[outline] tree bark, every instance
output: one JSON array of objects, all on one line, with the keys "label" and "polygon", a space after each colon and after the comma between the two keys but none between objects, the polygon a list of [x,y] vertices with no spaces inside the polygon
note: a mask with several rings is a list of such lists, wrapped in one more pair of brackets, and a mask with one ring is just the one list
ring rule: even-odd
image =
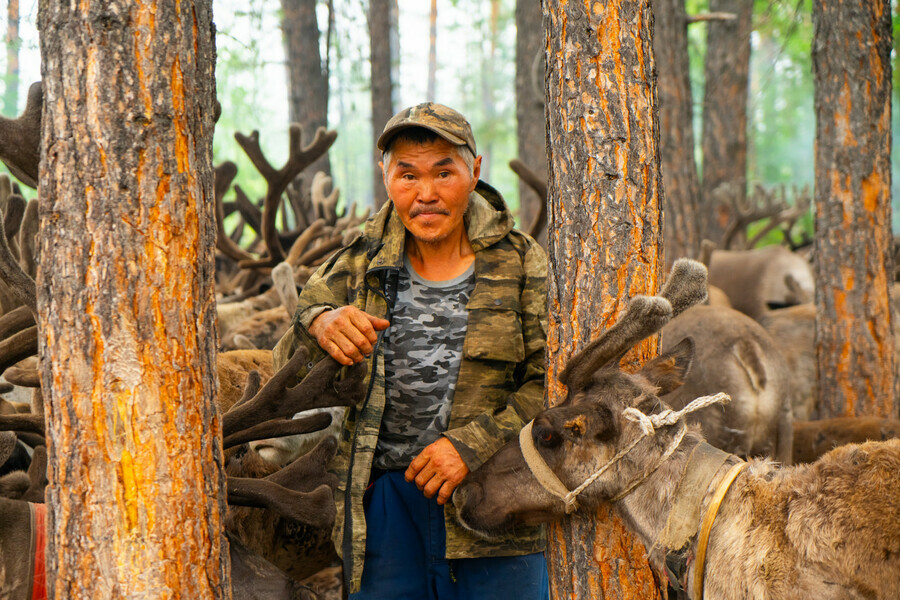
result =
[{"label": "tree bark", "polygon": [[47,499],[49,508],[47,568],[50,598],[230,598],[228,547],[221,530],[226,511],[220,416],[216,413],[216,327],[213,279],[215,236],[212,157],[215,50],[210,0],[174,1],[107,0],[101,3],[44,0],[39,9],[44,105],[42,136],[40,269],[37,282],[43,388],[46,400],[49,461]]},{"label": "tree bark", "polygon": [[753,0],[710,0],[709,11],[735,13],[737,20],[710,21],[708,27],[702,138],[703,172],[701,195],[703,206],[702,236],[719,243],[733,213],[731,200],[742,202],[746,199],[747,132],[747,107]]},{"label": "tree bark", "polygon": [[898,417],[898,394],[889,295],[892,276],[891,191],[891,8],[888,0],[855,3],[814,1],[813,61],[815,82],[816,138],[815,183],[817,350],[820,410],[823,417],[860,415]]},{"label": "tree bark", "polygon": [[[327,77],[327,65],[323,65],[320,48],[320,33],[316,12],[317,0],[281,0],[283,12],[282,29],[288,75],[289,91],[289,112],[291,122],[300,124],[302,129],[304,144],[311,142],[318,127],[327,127],[327,120],[329,89]],[[329,156],[326,152],[307,169],[312,175],[321,170],[330,176],[331,172]]]},{"label": "tree bark", "polygon": [[[373,164],[377,165],[381,158],[381,154],[375,144],[385,125],[394,113],[392,69],[396,57],[392,42],[393,33],[392,0],[370,0],[368,15],[368,22],[370,37],[371,87],[373,144]],[[387,194],[383,183],[381,170],[376,167],[373,174],[373,188],[376,211],[387,201]]]},{"label": "tree bark", "polygon": [[666,261],[670,263],[681,257],[695,258],[699,255],[700,239],[697,219],[700,189],[694,153],[693,104],[690,80],[687,35],[687,19],[684,0],[653,0],[655,27],[653,41],[657,63],[660,131],[660,153],[662,162],[665,220],[664,245]]},{"label": "tree bark", "polygon": [[16,116],[18,111],[19,65],[19,50],[21,42],[19,34],[19,0],[8,0],[7,15],[8,19],[7,23],[6,46],[7,62],[5,80],[5,89],[3,98],[4,108],[4,114],[10,117]]},{"label": "tree bark", "polygon": [[[546,120],[544,110],[544,56],[542,14],[540,3],[530,0],[517,0],[515,16],[517,32],[516,37],[516,107],[518,142],[518,157],[544,181],[547,177]],[[525,229],[533,223],[540,209],[541,200],[531,187],[519,179],[519,227]]]},{"label": "tree bark", "polygon": [[[652,16],[649,0],[622,0],[605,4],[593,3],[588,13],[584,3],[550,1],[543,3],[546,34],[549,166],[549,214],[548,249],[550,261],[548,284],[549,327],[548,342],[548,406],[563,401],[565,394],[557,379],[567,359],[612,323],[634,294],[653,294],[657,290],[661,263],[660,171],[655,70],[651,38]],[[617,514],[603,507],[589,519],[577,515],[551,527],[548,555],[552,597],[559,598],[647,599],[660,597],[644,548],[624,527]],[[657,352],[656,336],[643,343],[630,357],[641,362]]]}]

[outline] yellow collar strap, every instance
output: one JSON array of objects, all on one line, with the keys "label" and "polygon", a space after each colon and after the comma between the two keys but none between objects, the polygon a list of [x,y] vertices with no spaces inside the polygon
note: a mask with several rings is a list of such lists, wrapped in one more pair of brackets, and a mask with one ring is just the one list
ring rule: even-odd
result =
[{"label": "yellow collar strap", "polygon": [[699,535],[696,556],[693,595],[694,600],[702,600],[703,596],[705,563],[706,553],[711,530],[719,509],[730,486],[740,473],[747,467],[748,463],[742,461],[732,466],[718,486],[715,492],[711,502],[704,515]]}]

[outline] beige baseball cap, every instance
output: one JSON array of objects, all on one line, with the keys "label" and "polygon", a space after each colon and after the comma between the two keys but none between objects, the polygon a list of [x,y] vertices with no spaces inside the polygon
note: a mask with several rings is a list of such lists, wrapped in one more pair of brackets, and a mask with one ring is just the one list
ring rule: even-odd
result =
[{"label": "beige baseball cap", "polygon": [[432,131],[444,139],[458,146],[467,146],[476,157],[477,155],[475,141],[470,124],[462,114],[446,106],[430,102],[426,102],[400,111],[389,120],[377,142],[377,148],[384,152],[392,139],[402,130],[417,127],[424,128]]}]

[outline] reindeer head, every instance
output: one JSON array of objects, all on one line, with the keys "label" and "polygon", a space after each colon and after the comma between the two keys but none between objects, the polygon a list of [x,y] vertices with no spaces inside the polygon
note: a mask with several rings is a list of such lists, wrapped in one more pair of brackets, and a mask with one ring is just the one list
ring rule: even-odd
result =
[{"label": "reindeer head", "polygon": [[[655,435],[646,438],[632,408],[648,416],[666,408],[658,398],[682,384],[693,357],[693,341],[686,339],[669,352],[646,363],[640,371],[630,374],[619,370],[619,361],[631,347],[655,332],[682,310],[706,299],[706,270],[699,262],[679,260],[658,297],[634,297],[620,320],[569,361],[559,379],[569,388],[565,402],[541,413],[523,431],[524,440],[511,440],[458,487],[453,498],[462,525],[487,536],[494,535],[519,524],[532,524],[556,519],[576,506],[570,493],[568,505],[561,497],[565,491],[577,490],[580,505],[591,505],[611,500],[628,491],[663,456],[683,427],[681,423],[661,427]],[[559,488],[534,466],[535,460],[523,455],[523,447],[559,479]],[[582,491],[577,488],[590,481]]]}]

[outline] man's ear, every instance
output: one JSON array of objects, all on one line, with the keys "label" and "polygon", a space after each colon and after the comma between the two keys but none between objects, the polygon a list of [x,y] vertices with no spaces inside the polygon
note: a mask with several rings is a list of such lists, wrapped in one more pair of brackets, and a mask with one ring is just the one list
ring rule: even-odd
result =
[{"label": "man's ear", "polygon": [[659,388],[658,396],[662,396],[675,390],[683,384],[692,364],[695,348],[692,338],[687,337],[669,351],[646,363],[639,372],[653,384]]},{"label": "man's ear", "polygon": [[475,158],[473,166],[472,181],[470,193],[474,190],[480,177],[480,171],[482,160],[482,156],[480,155]]}]

